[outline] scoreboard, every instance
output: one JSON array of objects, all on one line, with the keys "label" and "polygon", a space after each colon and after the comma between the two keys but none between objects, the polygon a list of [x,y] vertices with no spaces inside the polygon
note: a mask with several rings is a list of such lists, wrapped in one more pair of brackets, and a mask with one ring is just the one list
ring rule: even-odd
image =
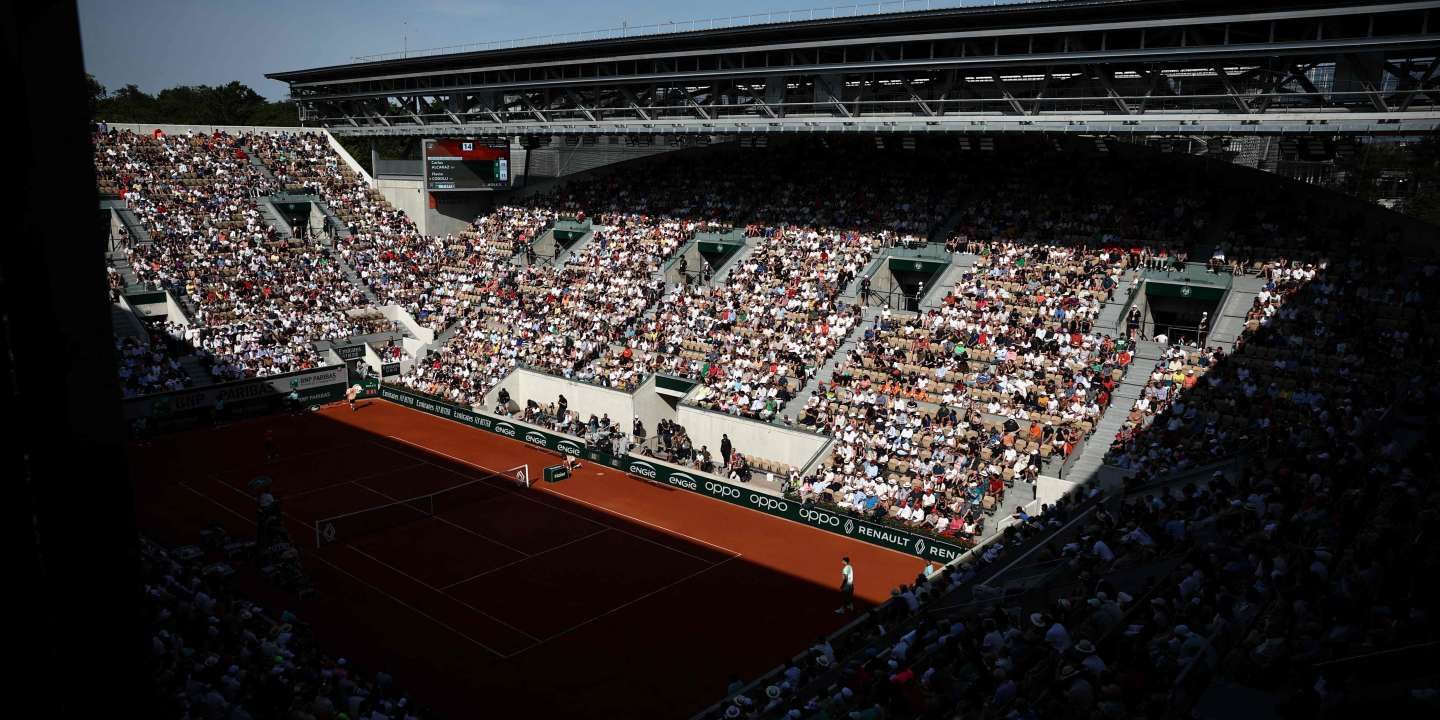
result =
[{"label": "scoreboard", "polygon": [[427,190],[478,190],[508,188],[511,183],[509,138],[496,138],[424,140],[424,166]]}]

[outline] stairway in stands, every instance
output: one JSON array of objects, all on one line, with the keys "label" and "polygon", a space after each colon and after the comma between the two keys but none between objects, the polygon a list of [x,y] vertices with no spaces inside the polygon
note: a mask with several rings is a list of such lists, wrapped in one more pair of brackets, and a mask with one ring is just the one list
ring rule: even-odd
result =
[{"label": "stairway in stands", "polygon": [[1068,482],[1084,483],[1093,479],[1098,472],[1110,447],[1125,421],[1131,407],[1142,391],[1149,378],[1150,372],[1162,356],[1163,346],[1152,341],[1142,340],[1136,344],[1135,356],[1131,367],[1113,394],[1112,403],[1086,442],[1080,454],[1065,471],[1062,479]]},{"label": "stairway in stands", "polygon": [[1233,276],[1232,285],[1217,313],[1219,317],[1213,322],[1211,334],[1207,341],[1208,345],[1221,345],[1228,351],[1233,350],[1234,344],[1244,329],[1246,316],[1260,290],[1264,287],[1265,281],[1257,276],[1247,275]]},{"label": "stairway in stands", "polygon": [[434,341],[427,346],[421,348],[417,353],[417,358],[424,357],[425,354],[433,350],[437,350],[446,345],[446,343],[458,333],[462,326],[461,322],[457,321],[452,323],[442,331],[436,334]]},{"label": "stairway in stands", "polygon": [[276,188],[281,185],[273,173],[261,160],[258,154],[252,150],[248,151],[250,165],[257,169],[260,174],[275,184]]},{"label": "stairway in stands", "polygon": [[[118,338],[130,337],[147,346],[151,338],[150,332],[132,309],[119,303],[113,303],[111,307],[113,334]],[[181,355],[177,361],[189,377],[193,386],[197,387],[213,383],[214,379],[197,354]],[[156,327],[155,332],[164,332],[163,328]]]},{"label": "stairway in stands", "polygon": [[864,335],[865,328],[873,326],[880,313],[876,309],[864,309],[861,321],[857,323],[836,350],[819,369],[815,372],[782,410],[780,414],[798,423],[798,419],[805,404],[818,388],[820,381],[828,381],[857,348],[860,340]]},{"label": "stairway in stands", "polygon": [[118,272],[127,288],[139,285],[140,281],[131,264],[127,253],[121,250],[106,252],[107,263]]},{"label": "stairway in stands", "polygon": [[755,252],[762,240],[758,238],[747,237],[742,247],[727,259],[719,271],[712,275],[709,285],[713,287],[719,287],[728,282],[728,277],[734,269],[744,262],[747,257]]},{"label": "stairway in stands", "polygon": [[1135,270],[1127,270],[1120,275],[1119,286],[1115,291],[1113,300],[1104,304],[1095,322],[1095,331],[1115,337],[1122,337],[1124,333],[1124,319],[1123,315],[1127,308],[1127,299],[1133,283],[1139,272]]},{"label": "stairway in stands", "polygon": [[193,354],[180,357],[179,362],[180,365],[186,372],[195,387],[212,384],[214,382],[214,378],[206,368],[198,355]]},{"label": "stairway in stands", "polygon": [[945,297],[962,278],[964,274],[971,272],[979,258],[976,254],[966,252],[953,254],[948,267],[937,279],[935,283],[922,300],[919,306],[922,312],[941,306]]},{"label": "stairway in stands", "polygon": [[112,311],[112,322],[113,334],[118,338],[132,338],[144,344],[148,344],[149,336],[143,324],[131,309],[114,302],[111,307]]},{"label": "stairway in stands", "polygon": [[269,196],[257,198],[257,204],[266,223],[275,230],[278,236],[287,240],[293,239],[294,235],[289,223],[284,220]]},{"label": "stairway in stands", "polygon": [[137,215],[131,210],[125,201],[117,198],[111,198],[100,201],[101,210],[113,210],[128,233],[132,243],[142,244],[151,242],[152,238]]}]

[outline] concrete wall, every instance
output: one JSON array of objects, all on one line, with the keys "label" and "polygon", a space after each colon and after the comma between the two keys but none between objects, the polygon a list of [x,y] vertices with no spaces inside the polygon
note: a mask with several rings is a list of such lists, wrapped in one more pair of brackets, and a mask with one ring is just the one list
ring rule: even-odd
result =
[{"label": "concrete wall", "polygon": [[[384,361],[370,344],[366,343],[364,346],[364,355],[362,360],[373,372],[377,377],[381,375]],[[408,370],[402,363],[402,374]]]},{"label": "concrete wall", "polygon": [[[379,306],[380,311],[387,319],[400,324],[408,330],[414,338],[418,340],[421,345],[428,345],[434,342],[435,334],[433,330],[420,326],[406,309],[398,305]],[[410,349],[407,344],[406,351]]]},{"label": "concrete wall", "polygon": [[[561,177],[579,173],[613,164],[666,153],[686,148],[678,146],[671,146],[663,140],[653,145],[626,145],[620,137],[601,136],[595,145],[567,146],[563,139],[557,137],[547,146],[529,152],[530,180],[548,177]],[[517,157],[512,148],[512,166],[524,172],[524,156]]]},{"label": "concrete wall", "polygon": [[123,249],[120,240],[124,224],[116,210],[112,209],[104,209],[101,211],[108,216],[109,222],[108,249],[112,251]]},{"label": "concrete wall", "polygon": [[489,211],[496,204],[496,193],[492,191],[430,192],[436,206],[429,208],[429,201],[425,200],[425,208],[422,215],[415,216],[420,223],[422,232],[432,235],[443,235],[457,233],[467,229],[478,216]]},{"label": "concrete wall", "polygon": [[[1036,498],[1040,504],[1053,504],[1076,487],[1076,483],[1045,475],[1040,475],[1037,480],[1036,487]],[[1001,508],[1007,510],[1010,508]]]},{"label": "concrete wall", "polygon": [[352,157],[335,136],[327,130],[322,131],[332,149],[337,153],[340,158],[347,166],[364,180],[371,187],[375,187],[376,181],[356,159]]},{"label": "concrete wall", "polygon": [[633,396],[621,391],[588,384],[521,368],[510,373],[485,396],[484,405],[487,411],[495,407],[499,390],[503,388],[510,394],[512,401],[522,407],[527,400],[533,400],[543,406],[556,401],[561,394],[566,396],[569,409],[578,413],[584,420],[592,414],[597,416],[608,415],[612,421],[620,423],[622,428],[629,429],[629,424],[637,412]]},{"label": "concrete wall", "polygon": [[812,433],[702,409],[682,403],[676,413],[676,421],[685,428],[695,447],[707,446],[718,459],[722,435],[728,434],[734,448],[739,452],[794,466],[798,469],[803,468],[830,442],[828,438]]},{"label": "concrete wall", "polygon": [[162,316],[165,321],[187,326],[190,324],[190,320],[168,289],[165,293],[166,300],[162,303],[136,304],[132,306],[133,311],[140,317],[151,317]]},{"label": "concrete wall", "polygon": [[327,134],[323,129],[315,128],[276,126],[199,125],[140,123],[108,123],[110,130],[129,130],[139,133],[149,133],[156,129],[168,134],[182,134],[192,131],[198,134],[209,134],[215,132],[222,132],[234,135],[253,132],[277,132]]},{"label": "concrete wall", "polygon": [[317,237],[324,232],[326,224],[326,215],[317,201],[310,204],[310,212],[307,222],[309,226],[310,237]]},{"label": "concrete wall", "polygon": [[420,358],[421,354],[430,343],[416,338],[409,337],[405,337],[401,339],[402,350],[411,358]]},{"label": "concrete wall", "polygon": [[167,291],[166,296],[167,298],[165,307],[166,321],[186,326],[190,326],[190,320],[183,309],[171,294]]},{"label": "concrete wall", "polygon": [[665,397],[656,392],[656,377],[652,374],[633,394],[634,413],[640,417],[646,426],[647,436],[656,437],[656,427],[661,419],[676,421],[676,408],[672,407]]},{"label": "concrete wall", "polygon": [[382,175],[376,177],[376,187],[388,202],[397,209],[402,211],[418,225],[421,234],[434,234],[424,225],[427,218],[426,206],[427,202],[423,184],[423,177]]},{"label": "concrete wall", "polygon": [[683,277],[679,269],[679,260],[684,257],[689,272],[694,273],[701,267],[702,256],[699,251],[697,242],[693,237],[676,253],[664,267],[664,279],[667,284],[674,285],[683,283]]}]

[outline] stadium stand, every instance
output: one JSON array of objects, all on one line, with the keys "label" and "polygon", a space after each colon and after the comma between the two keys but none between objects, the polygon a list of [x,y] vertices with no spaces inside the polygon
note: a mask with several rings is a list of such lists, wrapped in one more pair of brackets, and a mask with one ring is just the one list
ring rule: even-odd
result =
[{"label": "stadium stand", "polygon": [[[1311,714],[1348,703],[1349,659],[1426,645],[1436,639],[1426,600],[1407,565],[1435,549],[1434,522],[1433,452],[1422,435],[1402,430],[1434,393],[1435,369],[1420,358],[1433,341],[1435,302],[1424,289],[1440,272],[1433,258],[1391,260],[1340,253],[1315,262],[1264,260],[1271,298],[1257,300],[1245,335],[1230,356],[1199,349],[1170,348],[1147,388],[1180,387],[1158,398],[1116,453],[1131,471],[1123,496],[1102,499],[1073,535],[1059,533],[1079,516],[1065,505],[1021,521],[978,557],[939,578],[896,590],[896,598],[850,634],[825,643],[708,712],[707,718],[946,717],[956,711],[988,717],[1148,717],[1187,713],[1217,677],[1269,694],[1288,711]],[[1057,568],[1026,589],[997,597],[987,572],[1036,535],[1055,531],[1049,546],[1028,546],[1039,564]],[[1209,370],[1188,388],[1174,374],[1184,369]],[[1184,475],[1219,459],[1230,469]],[[1299,257],[1300,245],[1283,249]]]},{"label": "stadium stand", "polygon": [[806,483],[800,496],[950,534],[974,535],[982,513],[991,514],[999,507],[1005,487],[1020,479],[1033,483],[1043,463],[1054,455],[1061,460],[1092,431],[1125,369],[1123,344],[1090,331],[1105,295],[1102,278],[1114,287],[1121,253],[1048,246],[985,243],[977,266],[936,309],[915,318],[883,320],[865,332],[861,343],[825,389],[808,400],[799,422],[827,430],[839,443],[825,476]]},{"label": "stadium stand", "polygon": [[140,545],[144,599],[149,627],[157,705],[176,717],[242,719],[272,717],[291,717],[417,720],[427,717],[385,672],[368,673],[355,668],[344,658],[323,653],[305,622],[287,610],[277,614],[245,598],[235,585],[226,561],[206,563],[207,553],[197,545],[171,550],[143,538]]},{"label": "stadium stand", "polygon": [[[428,328],[449,332],[400,382],[457,404],[475,405],[516,366],[630,391],[656,371],[702,382],[698,405],[739,417],[773,421],[811,379],[820,381],[794,417],[833,439],[831,457],[806,478],[749,447],[726,463],[668,419],[649,437],[636,419],[598,417],[547,398],[515,398],[518,418],[624,452],[631,444],[659,458],[735,478],[773,467],[792,496],[973,544],[1008,526],[961,565],[906,587],[870,618],[706,713],[711,718],[936,717],[1127,717],[1186,711],[1217,676],[1270,692],[1288,683],[1316,687],[1288,700],[1304,710],[1333,702],[1344,682],[1323,664],[1435,638],[1432,622],[1405,558],[1435,557],[1433,451],[1396,418],[1434,402],[1435,260],[1369,252],[1364,242],[1384,234],[1300,200],[1301,212],[1285,216],[1288,199],[1241,197],[1181,177],[1156,159],[1027,154],[922,172],[787,171],[794,157],[779,150],[746,165],[720,151],[611,169],[494,209],[456,237],[427,238],[355,178],[326,145],[302,136],[171,136],[112,133],[95,136],[101,189],[124,197],[154,241],[131,248],[136,274],[189,300],[195,322],[172,342],[118,337],[128,394],[182,385],[173,358],[186,344],[212,356],[217,378],[268,374],[315,363],[309,341],[381,328],[383,321],[343,310],[369,307],[322,244],[277,238],[254,207],[254,198],[284,189],[317,192],[348,225],[334,248],[382,303],[402,305]],[[1255,275],[1261,284],[1231,348],[1107,331],[1099,321],[1143,268],[1171,268],[1189,258],[1209,259],[1210,270]],[[869,317],[845,291],[883,250],[920,241],[935,231],[975,261],[933,308]],[[1126,479],[1121,487],[1082,490],[1052,506],[1010,509],[1005,490],[1065,461],[1082,442],[1098,443]],[[700,230],[743,228],[749,251],[715,282],[665,286],[659,269]],[[593,219],[594,237],[548,263],[516,258],[561,216]],[[1141,387],[1114,437],[1092,437],[1131,366]]]},{"label": "stadium stand", "polygon": [[[944,218],[963,180],[955,173],[944,175],[944,160],[915,172],[863,162],[804,143],[797,149],[772,153],[739,171],[732,167],[726,174],[739,179],[739,189],[766,188],[770,193],[762,198],[741,195],[731,201],[730,217],[756,247],[718,286],[687,284],[669,289],[658,313],[600,362],[596,375],[612,387],[631,388],[655,371],[703,381],[708,390],[695,399],[703,408],[770,421],[835,352],[859,321],[860,309],[839,299],[880,248],[923,243]],[[806,169],[802,174],[790,171],[803,155]]]},{"label": "stadium stand", "polygon": [[180,354],[169,346],[176,341],[168,334],[161,337],[150,336],[147,342],[135,337],[116,337],[116,349],[121,363],[119,373],[125,397],[134,397],[151,393],[183,389],[193,384],[188,374],[176,359]]},{"label": "stadium stand", "polygon": [[503,207],[476,221],[471,230],[454,236],[427,237],[420,234],[411,219],[389,205],[380,194],[355,175],[328,144],[315,136],[302,134],[265,134],[256,137],[259,157],[288,190],[315,193],[331,207],[346,227],[337,240],[338,250],[382,304],[400,304],[423,326],[440,331],[465,314],[471,303],[483,298],[486,286],[504,277],[510,269],[508,260],[554,221],[554,213],[537,208]]},{"label": "stadium stand", "polygon": [[385,322],[372,315],[349,312],[367,305],[364,295],[342,274],[327,248],[317,242],[283,238],[263,219],[255,199],[278,190],[275,181],[251,161],[245,144],[256,136],[136,134],[128,131],[114,131],[93,136],[101,194],[119,195],[140,218],[153,241],[129,246],[130,263],[143,283],[167,289],[188,303],[193,331],[192,343],[214,357],[212,372],[218,380],[277,374],[316,366],[320,362],[311,342],[360,335]]}]

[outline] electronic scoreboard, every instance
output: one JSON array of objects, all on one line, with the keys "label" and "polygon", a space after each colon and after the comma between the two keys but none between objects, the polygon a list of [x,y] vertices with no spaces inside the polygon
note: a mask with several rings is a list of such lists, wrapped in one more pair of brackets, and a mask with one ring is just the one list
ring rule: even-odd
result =
[{"label": "electronic scoreboard", "polygon": [[510,144],[508,138],[479,138],[475,139],[424,140],[424,159],[426,186],[428,190],[478,190],[508,188],[511,182],[510,161]]}]

